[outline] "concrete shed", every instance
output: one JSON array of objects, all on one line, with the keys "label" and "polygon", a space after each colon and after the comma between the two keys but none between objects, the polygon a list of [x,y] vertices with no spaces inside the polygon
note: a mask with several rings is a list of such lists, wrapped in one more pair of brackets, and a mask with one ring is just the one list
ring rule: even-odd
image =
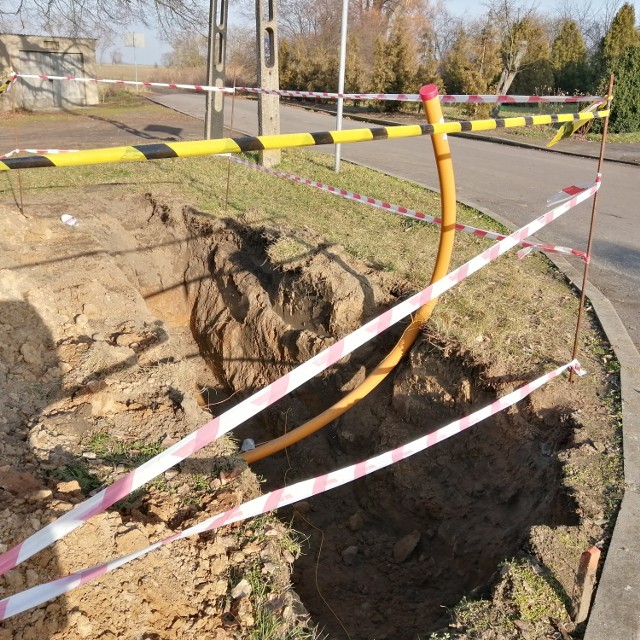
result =
[{"label": "concrete shed", "polygon": [[[0,75],[4,76],[9,70],[26,74],[85,77],[95,77],[95,39],[9,34],[0,34]],[[70,109],[99,103],[98,89],[96,84],[63,80],[48,80],[19,78],[13,83],[10,94],[0,94],[0,110],[8,110],[13,106],[33,111],[41,110]]]}]

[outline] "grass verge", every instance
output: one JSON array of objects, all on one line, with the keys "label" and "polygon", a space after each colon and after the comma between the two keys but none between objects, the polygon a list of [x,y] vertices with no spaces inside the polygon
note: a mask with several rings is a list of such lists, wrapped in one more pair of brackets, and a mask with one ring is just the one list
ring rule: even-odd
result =
[{"label": "grass verge", "polygon": [[[168,160],[141,164],[120,164],[22,171],[23,188],[27,194],[47,194],[98,185],[134,192],[155,191],[179,198],[222,217],[241,218],[255,226],[287,228],[288,251],[310,251],[304,229],[322,237],[326,246],[341,244],[353,255],[375,268],[394,273],[405,280],[408,288],[420,288],[428,284],[437,248],[438,228],[354,203],[233,164],[223,157]],[[474,350],[484,359],[504,361],[506,366],[531,364],[566,358],[569,352],[568,342],[577,306],[576,298],[568,290],[562,276],[540,255],[532,255],[523,261],[517,260],[512,253],[443,296],[444,304],[438,305],[433,321],[438,332],[465,345],[474,345]],[[288,150],[283,155],[282,170],[315,179],[436,215],[440,212],[439,196],[413,184],[347,163],[338,177],[333,171],[330,156],[303,150]],[[486,240],[458,233],[453,266],[457,266],[490,245]],[[460,206],[459,220],[470,225],[504,230],[474,210]],[[11,198],[17,191],[17,175],[7,171],[1,179],[0,192]],[[227,173],[229,177],[229,197],[226,201]]]}]

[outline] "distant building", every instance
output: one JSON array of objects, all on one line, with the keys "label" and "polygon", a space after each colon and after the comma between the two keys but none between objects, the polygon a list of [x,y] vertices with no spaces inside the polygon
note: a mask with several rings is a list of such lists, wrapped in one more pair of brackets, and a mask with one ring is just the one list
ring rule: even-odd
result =
[{"label": "distant building", "polygon": [[[28,74],[82,77],[95,77],[95,39],[9,34],[0,34],[0,76],[4,76],[10,69],[18,73]],[[19,78],[14,82],[10,93],[0,95],[0,111],[15,107],[33,111],[40,110],[70,109],[83,106],[98,104],[99,100],[97,84],[62,80],[48,80]]]}]

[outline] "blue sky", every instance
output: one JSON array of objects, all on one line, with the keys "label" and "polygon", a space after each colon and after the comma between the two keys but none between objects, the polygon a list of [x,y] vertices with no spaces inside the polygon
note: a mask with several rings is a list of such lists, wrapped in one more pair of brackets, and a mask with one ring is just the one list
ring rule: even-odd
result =
[{"label": "blue sky", "polygon": [[[128,31],[133,32],[144,33],[144,42],[145,46],[142,48],[136,48],[135,55],[138,64],[161,64],[162,60],[162,54],[170,51],[171,49],[169,45],[158,38],[154,32],[140,25],[133,25]],[[123,62],[133,64],[134,60],[134,54],[133,47],[124,47],[124,37],[116,38],[116,41],[113,46],[121,52]],[[108,63],[111,61],[109,53],[106,53],[104,62]]]}]

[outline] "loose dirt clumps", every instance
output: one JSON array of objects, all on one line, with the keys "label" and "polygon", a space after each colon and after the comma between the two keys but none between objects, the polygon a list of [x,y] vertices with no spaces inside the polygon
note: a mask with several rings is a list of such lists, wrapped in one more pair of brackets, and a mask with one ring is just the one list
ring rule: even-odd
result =
[{"label": "loose dirt clumps", "polygon": [[[108,484],[211,418],[199,405],[201,386],[218,387],[217,380],[199,354],[188,325],[182,276],[189,258],[184,226],[174,229],[151,203],[140,198],[115,202],[92,193],[91,207],[75,209],[80,224],[74,228],[60,223],[57,207],[43,207],[30,220],[2,207],[0,282],[0,403],[0,542],[4,551],[57,518],[101,486]],[[303,626],[306,615],[288,586],[293,544],[279,521],[264,519],[171,545],[40,607],[7,620],[0,630],[0,638],[30,639],[57,638],[229,638],[245,635],[272,616],[276,628]],[[226,439],[208,446],[180,467],[171,470],[106,513],[98,515],[64,539],[0,579],[1,597],[144,547],[210,515],[227,509],[258,495],[258,484]],[[234,588],[243,580],[253,586],[241,592]]]},{"label": "loose dirt clumps", "polygon": [[[87,201],[73,204],[78,227],[59,222],[69,202],[31,205],[32,218],[21,217],[14,209],[0,208],[0,542],[4,550],[205,422],[303,362],[405,296],[411,286],[358,261],[306,231],[265,228],[250,213],[234,218],[215,218],[156,197],[113,196],[106,189],[86,191]],[[414,638],[445,626],[444,609],[468,595],[487,595],[502,562],[532,547],[570,595],[581,547],[573,558],[557,542],[553,531],[581,540],[602,538],[606,524],[601,503],[587,492],[570,491],[565,481],[569,463],[579,466],[608,419],[592,389],[553,385],[536,396],[410,460],[281,512],[279,515],[306,535],[301,557],[298,547],[277,519],[261,518],[160,549],[53,602],[10,619],[0,631],[0,638],[196,638],[303,637],[309,623],[298,593],[312,620],[336,638]],[[334,423],[291,449],[255,465],[267,489],[280,486],[352,463],[429,432],[494,400],[550,368],[537,363],[505,376],[469,349],[424,331],[403,363],[372,394]],[[0,597],[135,550],[256,495],[260,486],[228,438],[215,442],[0,580]],[[232,435],[260,443],[300,425],[358,385],[392,345],[403,326],[392,329],[243,425]],[[522,633],[523,625],[512,625],[513,638]],[[527,633],[547,632],[529,624]]]}]

